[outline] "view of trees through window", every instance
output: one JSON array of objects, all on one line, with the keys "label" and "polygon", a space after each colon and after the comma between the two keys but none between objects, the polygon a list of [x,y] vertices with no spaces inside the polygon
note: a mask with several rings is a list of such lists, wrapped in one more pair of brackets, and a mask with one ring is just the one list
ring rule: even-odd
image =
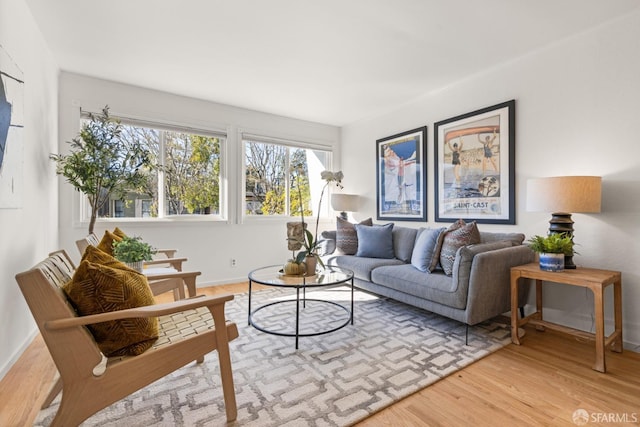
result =
[{"label": "view of trees through window", "polygon": [[159,167],[157,171],[148,171],[153,175],[147,187],[136,192],[130,192],[123,200],[115,199],[103,207],[99,217],[162,217],[172,215],[220,214],[220,179],[221,137],[142,126],[123,122],[122,138],[135,139],[142,142]]},{"label": "view of trees through window", "polygon": [[245,140],[245,215],[277,215],[300,216],[300,199],[304,210],[304,215],[309,216],[319,214],[312,208],[316,205],[315,200],[319,200],[319,191],[322,186],[320,172],[328,168],[330,153],[326,151],[255,141]]}]

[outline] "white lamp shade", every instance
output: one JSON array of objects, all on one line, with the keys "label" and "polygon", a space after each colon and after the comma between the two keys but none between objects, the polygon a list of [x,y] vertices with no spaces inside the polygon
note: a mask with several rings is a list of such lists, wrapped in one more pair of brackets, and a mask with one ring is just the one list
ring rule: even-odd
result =
[{"label": "white lamp shade", "polygon": [[577,213],[593,213],[601,211],[601,177],[595,176],[563,176],[532,179],[527,181],[527,211]]},{"label": "white lamp shade", "polygon": [[353,212],[357,211],[358,207],[358,196],[351,194],[336,193],[331,195],[331,204],[332,208],[336,211],[347,212]]}]

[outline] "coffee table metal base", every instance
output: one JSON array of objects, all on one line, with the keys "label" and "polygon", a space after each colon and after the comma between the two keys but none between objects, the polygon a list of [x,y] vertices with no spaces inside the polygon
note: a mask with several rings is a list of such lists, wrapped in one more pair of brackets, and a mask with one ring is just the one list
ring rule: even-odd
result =
[{"label": "coffee table metal base", "polygon": [[[323,282],[319,282],[315,277],[311,282],[307,282],[307,278],[301,278],[302,283],[294,283],[290,284],[281,282],[279,278],[274,279],[270,272],[278,266],[270,266],[252,271],[249,275],[248,314],[248,324],[262,332],[278,336],[295,337],[295,348],[299,349],[299,338],[315,336],[331,333],[343,328],[349,324],[354,325],[354,288],[353,271],[333,267],[329,267],[322,276]],[[329,324],[327,328],[310,332],[300,333],[300,319],[303,311],[308,301],[324,305],[330,308],[338,308],[346,313],[346,320],[337,326],[332,326],[336,323]],[[254,316],[262,310],[281,304],[295,304],[295,333],[275,330],[254,320]],[[295,299],[281,300],[262,305],[252,310],[252,286],[254,282],[263,285],[290,288],[295,288],[296,292]],[[319,288],[330,288],[340,285],[346,285],[350,287],[350,307],[331,300],[305,297],[307,289],[312,290]],[[327,275],[333,276],[327,279]],[[263,274],[267,273],[264,279]]]},{"label": "coffee table metal base", "polygon": [[[337,307],[343,310],[347,315],[346,320],[341,324],[332,328],[310,333],[300,333],[299,327],[300,325],[300,304],[299,291],[296,300],[292,300],[276,301],[259,307],[251,312],[249,318],[249,325],[250,325],[262,332],[273,335],[289,337],[295,337],[295,348],[298,349],[300,337],[309,337],[322,335],[334,332],[350,324],[353,325],[353,319],[352,310],[336,302],[327,300],[306,298],[303,300],[303,304],[310,301]],[[279,304],[290,304],[292,303],[296,304],[296,316],[295,333],[282,332],[269,329],[258,324],[254,319],[254,315],[260,311]]]}]

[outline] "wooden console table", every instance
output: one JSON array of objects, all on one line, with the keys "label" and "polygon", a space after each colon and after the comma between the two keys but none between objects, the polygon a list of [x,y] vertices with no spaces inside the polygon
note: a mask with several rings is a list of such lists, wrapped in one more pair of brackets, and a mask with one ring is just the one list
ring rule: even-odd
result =
[{"label": "wooden console table", "polygon": [[[517,328],[528,323],[535,325],[537,329],[542,330],[546,327],[586,339],[595,340],[596,348],[596,358],[593,369],[600,372],[606,372],[605,355],[605,348],[611,346],[612,351],[623,352],[622,329],[621,272],[586,268],[569,269],[556,272],[550,272],[541,270],[538,263],[531,263],[511,268],[511,337],[513,344],[521,345]],[[595,317],[595,334],[560,325],[543,320],[542,295],[542,281],[565,284],[589,288],[594,293]],[[518,280],[527,278],[536,280],[536,312],[521,319],[518,318]],[[605,337],[604,320],[604,289],[610,285],[614,285],[614,311],[615,331],[609,336]]]}]

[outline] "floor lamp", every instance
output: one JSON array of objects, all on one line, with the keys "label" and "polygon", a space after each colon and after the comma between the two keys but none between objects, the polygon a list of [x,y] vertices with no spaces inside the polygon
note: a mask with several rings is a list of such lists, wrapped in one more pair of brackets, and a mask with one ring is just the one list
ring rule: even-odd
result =
[{"label": "floor lamp", "polygon": [[[573,222],[571,218],[571,213],[596,213],[601,211],[601,177],[595,176],[562,176],[560,177],[552,177],[532,179],[527,181],[527,211],[544,212],[552,212],[550,222],[549,233],[565,233],[573,238]],[[573,253],[565,256],[565,269],[575,269],[577,265],[573,264]]]}]

